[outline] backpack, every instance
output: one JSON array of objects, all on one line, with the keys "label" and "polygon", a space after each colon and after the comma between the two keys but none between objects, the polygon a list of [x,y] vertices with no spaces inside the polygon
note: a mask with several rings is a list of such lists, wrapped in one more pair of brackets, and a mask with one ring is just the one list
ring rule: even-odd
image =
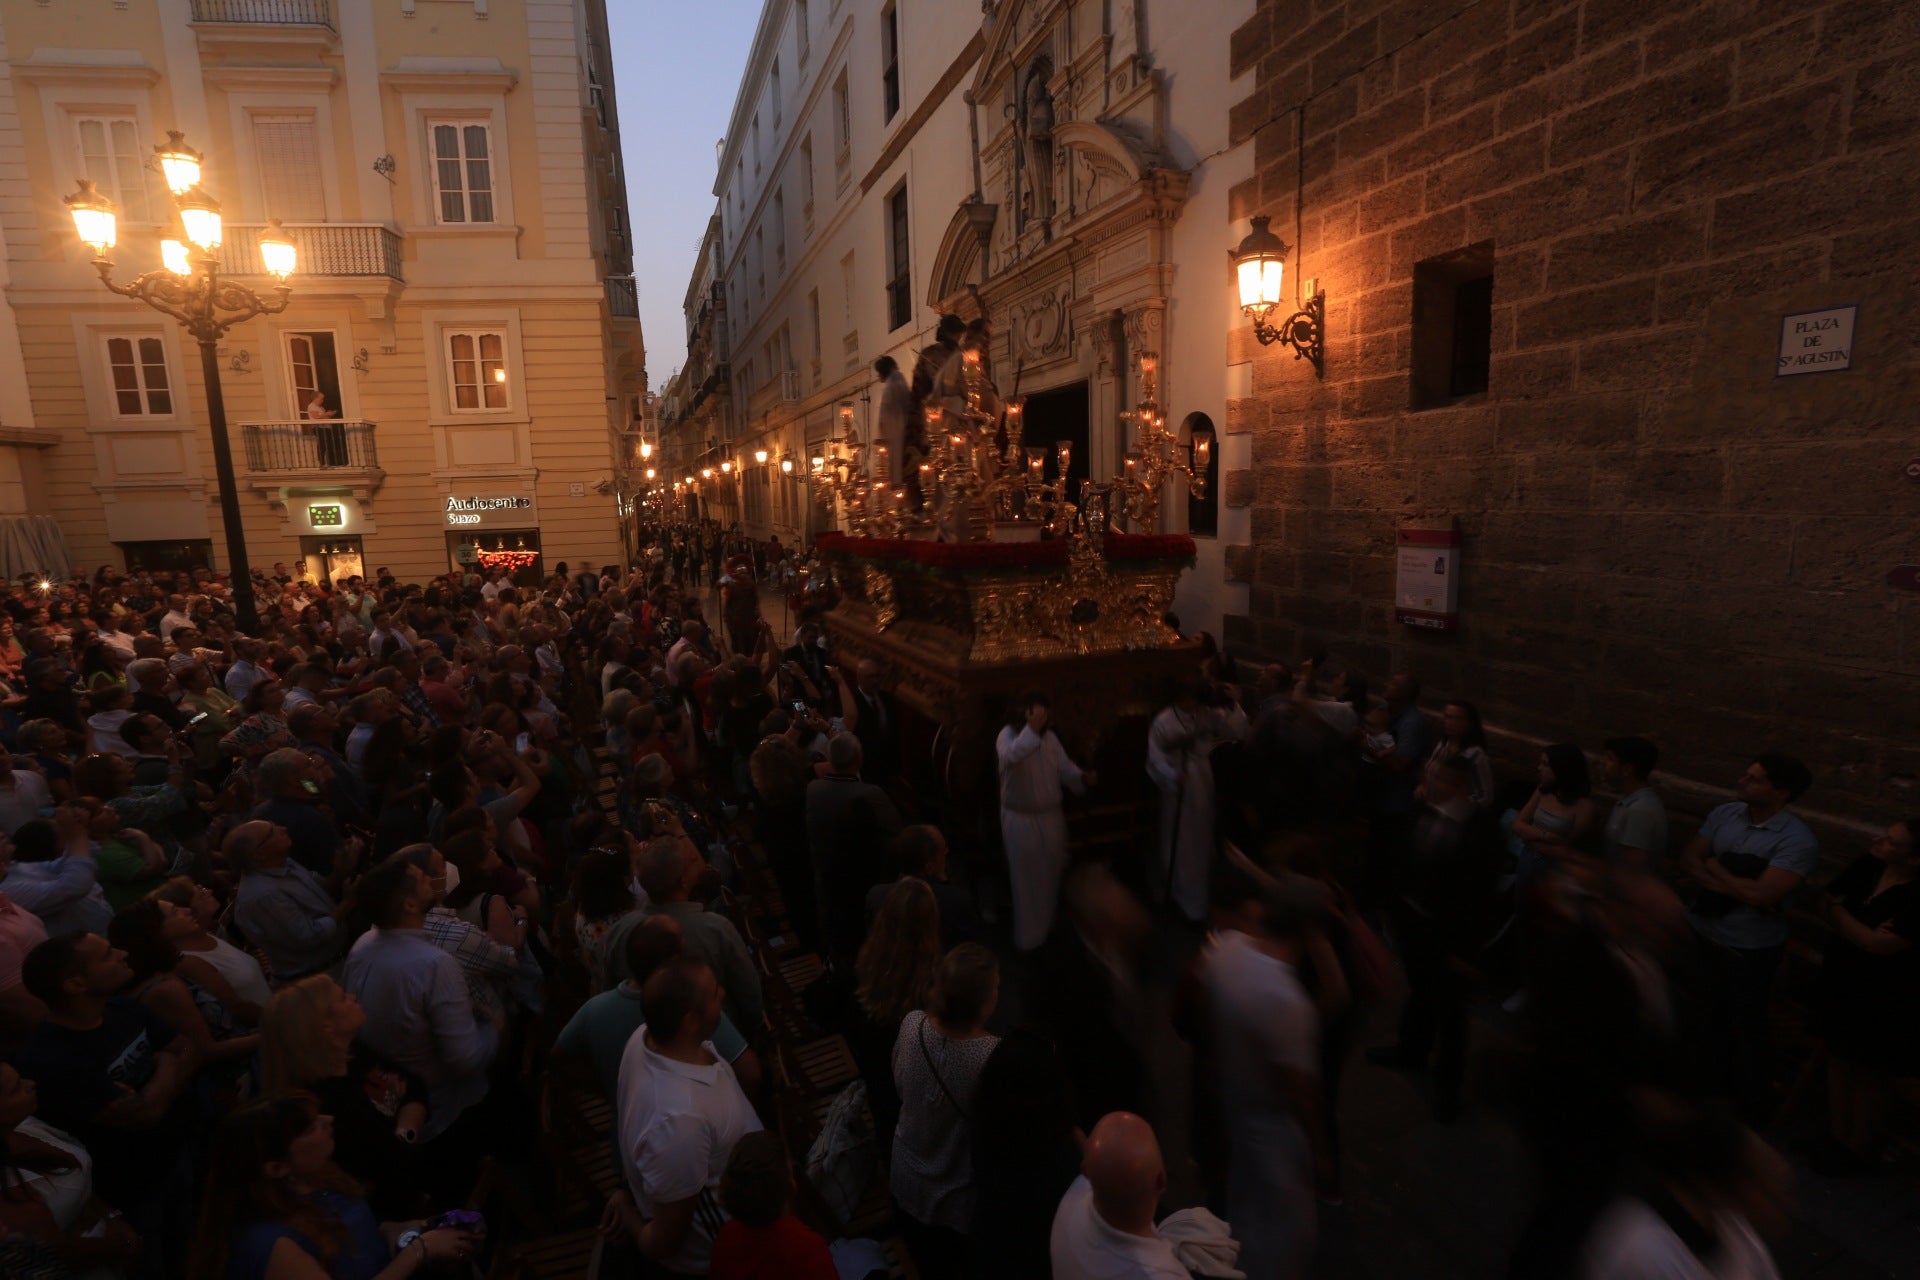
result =
[{"label": "backpack", "polygon": [[866,1082],[857,1079],[848,1084],[834,1100],[806,1157],[806,1175],[837,1222],[845,1222],[859,1205],[878,1167],[875,1126],[867,1102]]}]

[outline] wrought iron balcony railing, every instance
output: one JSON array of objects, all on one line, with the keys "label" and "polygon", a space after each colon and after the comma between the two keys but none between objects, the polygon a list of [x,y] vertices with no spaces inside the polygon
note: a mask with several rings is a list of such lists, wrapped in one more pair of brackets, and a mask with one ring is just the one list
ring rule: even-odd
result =
[{"label": "wrought iron balcony railing", "polygon": [[378,468],[374,422],[354,420],[316,420],[284,423],[249,424],[241,427],[247,469],[251,472],[300,472],[345,469],[373,470]]},{"label": "wrought iron balcony railing", "polygon": [[[331,223],[284,226],[297,251],[296,276],[385,276],[401,280],[401,237],[387,226],[375,223]],[[238,275],[266,274],[257,246],[265,224],[227,224],[220,254],[226,273]]]},{"label": "wrought iron balcony railing", "polygon": [[610,312],[614,317],[637,318],[637,288],[634,276],[610,276],[604,280]]},{"label": "wrought iron balcony railing", "polygon": [[334,27],[331,0],[191,0],[191,21],[203,23],[263,24]]}]

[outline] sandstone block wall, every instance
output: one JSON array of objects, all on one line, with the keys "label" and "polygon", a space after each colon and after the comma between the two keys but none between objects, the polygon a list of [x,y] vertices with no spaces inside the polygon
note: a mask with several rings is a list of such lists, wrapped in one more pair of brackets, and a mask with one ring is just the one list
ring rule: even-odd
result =
[{"label": "sandstone block wall", "polygon": [[[1236,137],[1253,137],[1258,173],[1233,191],[1232,217],[1268,214],[1299,253],[1289,267],[1327,291],[1326,377],[1242,329],[1229,359],[1253,361],[1253,397],[1230,406],[1227,429],[1253,433],[1253,542],[1227,560],[1251,585],[1251,611],[1226,629],[1243,654],[1290,658],[1317,642],[1375,674],[1411,669],[1431,692],[1474,698],[1493,724],[1596,747],[1605,735],[1641,731],[1662,743],[1668,769],[1701,782],[1729,784],[1750,752],[1777,747],[1801,753],[1817,771],[1809,806],[1862,817],[1920,807],[1920,594],[1886,585],[1890,569],[1920,561],[1920,486],[1904,476],[1920,438],[1920,5],[1910,0],[1405,0],[1274,1],[1231,35],[1235,71],[1254,70],[1254,92],[1231,110]],[[1485,241],[1494,248],[1490,390],[1446,407],[1410,410],[1414,264]],[[1394,535],[1399,524],[1451,516],[1464,532],[1459,631],[1443,636],[1393,622]],[[1850,371],[1776,378],[1781,318],[1789,312],[1856,304],[1860,308]]]}]

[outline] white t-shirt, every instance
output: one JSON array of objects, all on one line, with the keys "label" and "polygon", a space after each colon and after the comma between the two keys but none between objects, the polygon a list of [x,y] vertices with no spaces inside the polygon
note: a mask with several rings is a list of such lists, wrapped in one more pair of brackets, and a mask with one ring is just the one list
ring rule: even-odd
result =
[{"label": "white t-shirt", "polygon": [[1051,1229],[1050,1256],[1054,1280],[1190,1280],[1190,1273],[1179,1263],[1170,1244],[1157,1236],[1148,1238],[1121,1231],[1107,1223],[1096,1210],[1089,1181],[1083,1176],[1076,1178],[1060,1201]]},{"label": "white t-shirt", "polygon": [[39,817],[41,809],[52,805],[52,798],[46,780],[39,774],[27,769],[16,769],[12,775],[12,787],[0,789],[0,829],[10,835],[27,822]]},{"label": "white t-shirt", "polygon": [[713,1240],[726,1219],[717,1195],[721,1177],[735,1143],[742,1137],[763,1128],[730,1067],[709,1042],[704,1045],[714,1064],[700,1067],[664,1057],[646,1046],[644,1025],[634,1032],[621,1059],[617,1087],[618,1125],[624,1173],[638,1209],[650,1220],[661,1205],[699,1197],[682,1250],[662,1263],[668,1270],[696,1276],[707,1272]]},{"label": "white t-shirt", "polygon": [[1727,1214],[1717,1215],[1712,1227],[1719,1242],[1711,1267],[1694,1255],[1673,1230],[1654,1210],[1638,1199],[1621,1200],[1603,1214],[1586,1239],[1581,1277],[1585,1280],[1779,1280],[1779,1274],[1767,1248],[1743,1217]]},{"label": "white t-shirt", "polygon": [[1215,1029],[1217,1081],[1223,1113],[1253,1119],[1290,1118],[1290,1107],[1275,1089],[1273,1067],[1279,1066],[1311,1075],[1319,1074],[1319,1022],[1317,1012],[1292,967],[1260,950],[1247,936],[1231,929],[1217,933],[1206,948],[1202,971]]}]

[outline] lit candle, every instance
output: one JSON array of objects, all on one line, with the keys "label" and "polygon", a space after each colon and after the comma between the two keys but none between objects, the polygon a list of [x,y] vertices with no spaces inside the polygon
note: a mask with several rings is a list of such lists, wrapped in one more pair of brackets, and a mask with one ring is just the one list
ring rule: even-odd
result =
[{"label": "lit candle", "polygon": [[902,488],[893,491],[894,506],[897,513],[905,512],[908,496],[906,489]]},{"label": "lit candle", "polygon": [[1058,476],[1064,480],[1070,468],[1072,445],[1070,441],[1061,441],[1056,444]]},{"label": "lit candle", "polygon": [[890,460],[890,451],[888,446],[884,443],[876,445],[875,462],[875,475],[882,480],[891,479]]}]

